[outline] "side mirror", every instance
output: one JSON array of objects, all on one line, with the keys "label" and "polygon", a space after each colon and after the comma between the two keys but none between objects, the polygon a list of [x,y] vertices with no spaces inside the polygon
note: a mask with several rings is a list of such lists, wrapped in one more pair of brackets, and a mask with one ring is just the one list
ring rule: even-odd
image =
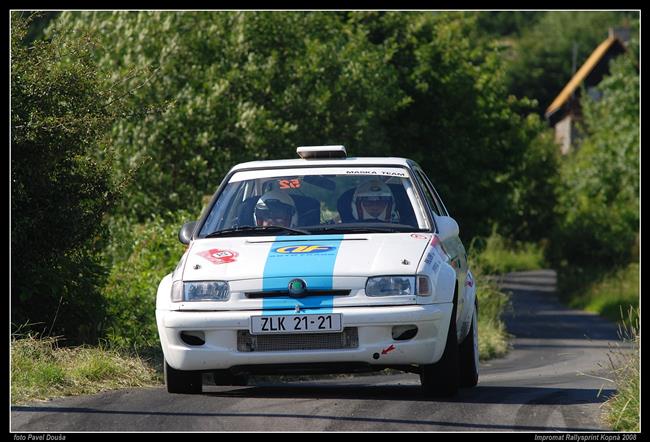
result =
[{"label": "side mirror", "polygon": [[453,218],[446,216],[435,217],[436,226],[437,224],[438,234],[441,240],[444,241],[459,235],[459,227],[457,223]]},{"label": "side mirror", "polygon": [[196,225],[196,221],[192,221],[194,222],[189,222],[184,224],[180,230],[178,234],[178,238],[180,242],[186,245],[190,243],[192,235]]}]

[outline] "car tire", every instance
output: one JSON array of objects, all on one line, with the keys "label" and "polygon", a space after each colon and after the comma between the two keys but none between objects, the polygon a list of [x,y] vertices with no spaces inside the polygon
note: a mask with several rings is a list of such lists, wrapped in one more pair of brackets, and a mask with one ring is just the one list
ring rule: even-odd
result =
[{"label": "car tire", "polygon": [[456,323],[456,300],[455,298],[445,345],[445,349],[442,356],[438,362],[432,364],[420,365],[420,377],[422,389],[426,396],[433,397],[450,397],[456,395],[460,384],[459,365],[459,348],[457,340]]},{"label": "car tire", "polygon": [[202,392],[202,373],[193,371],[183,371],[172,368],[165,360],[164,367],[164,378],[168,393],[187,394],[198,394]]},{"label": "car tire", "polygon": [[214,370],[212,374],[213,374],[213,380],[215,385],[220,386],[244,386],[248,385],[248,377],[244,374],[239,374],[235,375],[228,370]]},{"label": "car tire", "polygon": [[460,371],[460,387],[473,387],[477,385],[479,376],[479,360],[478,337],[478,326],[477,322],[478,308],[476,305],[472,316],[472,322],[467,336],[463,342],[459,345]]}]

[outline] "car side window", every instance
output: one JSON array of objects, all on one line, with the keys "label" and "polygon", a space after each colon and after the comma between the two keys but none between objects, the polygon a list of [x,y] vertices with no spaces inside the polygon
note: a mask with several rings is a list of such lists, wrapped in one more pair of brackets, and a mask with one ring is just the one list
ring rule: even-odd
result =
[{"label": "car side window", "polygon": [[435,188],[431,182],[426,175],[422,171],[423,178],[425,182],[428,186],[433,194],[433,197],[435,202],[439,209],[441,214],[444,216],[449,216],[448,212],[442,201]]},{"label": "car side window", "polygon": [[417,178],[424,193],[427,201],[431,209],[437,216],[442,216],[442,211],[441,213],[440,208],[436,203],[435,198],[431,189],[427,182],[425,177],[421,170],[416,169]]}]

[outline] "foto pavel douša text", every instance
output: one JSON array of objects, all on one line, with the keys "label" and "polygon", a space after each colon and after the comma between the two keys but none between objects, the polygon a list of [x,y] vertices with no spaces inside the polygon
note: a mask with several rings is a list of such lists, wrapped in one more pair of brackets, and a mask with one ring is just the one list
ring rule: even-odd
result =
[{"label": "foto pavel dou\u0161a text", "polygon": [[62,434],[40,434],[42,433],[33,434],[14,434],[13,441],[66,441],[66,435]]}]

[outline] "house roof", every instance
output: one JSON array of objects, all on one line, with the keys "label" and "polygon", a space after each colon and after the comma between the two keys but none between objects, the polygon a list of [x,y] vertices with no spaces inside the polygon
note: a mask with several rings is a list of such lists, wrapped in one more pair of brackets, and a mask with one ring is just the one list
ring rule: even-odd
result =
[{"label": "house roof", "polygon": [[624,47],[622,42],[616,37],[610,36],[598,46],[566,85],[560,93],[546,110],[545,115],[548,118],[563,106],[573,93],[598,64],[612,47],[616,43]]}]

